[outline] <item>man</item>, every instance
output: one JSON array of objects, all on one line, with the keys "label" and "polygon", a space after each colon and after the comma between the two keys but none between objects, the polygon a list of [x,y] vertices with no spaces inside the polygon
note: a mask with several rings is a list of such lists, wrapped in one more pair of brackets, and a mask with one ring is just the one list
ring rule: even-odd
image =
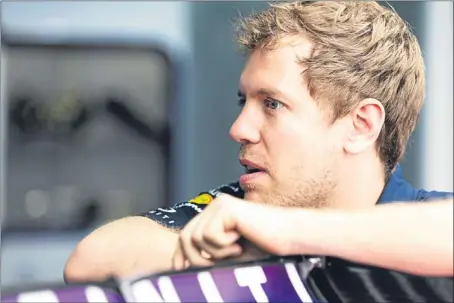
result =
[{"label": "man", "polygon": [[172,269],[172,257],[179,243],[187,243],[192,234],[179,242],[179,231],[221,192],[253,202],[267,203],[277,207],[329,208],[350,211],[365,210],[377,204],[408,201],[413,202],[448,197],[449,193],[430,192],[415,189],[403,180],[401,170],[398,165],[404,154],[406,144],[416,124],[424,98],[424,65],[418,42],[405,23],[396,13],[373,2],[333,2],[300,2],[271,5],[269,9],[244,19],[239,26],[238,42],[248,51],[248,60],[241,76],[238,96],[242,111],[230,130],[231,137],[241,145],[239,159],[246,171],[239,181],[202,194],[193,200],[178,204],[174,208],[152,210],[140,216],[126,218],[108,224],[95,231],[80,243],[66,265],[65,274],[66,281],[99,280],[112,275],[125,275],[155,272]]}]

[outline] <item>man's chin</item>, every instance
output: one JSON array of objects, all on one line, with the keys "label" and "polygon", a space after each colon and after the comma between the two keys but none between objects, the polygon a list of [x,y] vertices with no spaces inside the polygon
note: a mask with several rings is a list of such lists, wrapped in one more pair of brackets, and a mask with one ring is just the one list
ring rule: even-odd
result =
[{"label": "man's chin", "polygon": [[252,191],[246,191],[244,197],[245,200],[253,202],[266,202],[262,200],[264,199],[263,198],[258,191],[254,190],[250,190]]},{"label": "man's chin", "polygon": [[268,191],[269,186],[268,184],[258,183],[247,183],[245,184],[240,184],[240,185],[244,192],[244,199],[249,201],[254,202],[268,203],[267,199],[269,196],[269,189]]}]

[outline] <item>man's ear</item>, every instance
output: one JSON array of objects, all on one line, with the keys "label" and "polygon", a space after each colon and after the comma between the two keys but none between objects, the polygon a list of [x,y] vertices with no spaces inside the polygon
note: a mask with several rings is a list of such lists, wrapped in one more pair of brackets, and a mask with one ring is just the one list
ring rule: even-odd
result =
[{"label": "man's ear", "polygon": [[375,146],[375,143],[382,129],[385,119],[385,111],[383,105],[376,99],[369,98],[361,101],[349,114],[350,131],[347,136],[346,141],[344,145],[344,149],[347,153],[354,154],[360,153],[372,146]]}]

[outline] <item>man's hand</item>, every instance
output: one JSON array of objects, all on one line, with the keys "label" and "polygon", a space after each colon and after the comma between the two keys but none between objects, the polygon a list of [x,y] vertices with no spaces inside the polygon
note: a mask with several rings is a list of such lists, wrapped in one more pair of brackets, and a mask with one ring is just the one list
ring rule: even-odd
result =
[{"label": "man's hand", "polygon": [[174,269],[179,270],[183,269],[189,264],[196,266],[209,266],[214,264],[214,260],[224,259],[230,257],[240,256],[242,252],[242,248],[237,242],[240,237],[240,235],[236,229],[238,214],[244,206],[240,200],[227,195],[221,195],[212,202],[204,211],[189,222],[180,234],[179,242],[173,258],[173,265]]},{"label": "man's hand", "polygon": [[[180,238],[173,259],[173,266],[175,270],[185,269],[188,265],[197,266],[211,266],[218,260],[230,258],[241,261],[249,260],[266,256],[263,250],[273,254],[287,254],[287,246],[280,245],[286,236],[282,229],[282,224],[271,225],[271,221],[286,222],[282,216],[276,217],[283,214],[280,208],[261,205],[249,202],[226,195],[221,195],[212,202],[204,211],[188,223],[180,234]],[[241,236],[247,239],[245,247],[241,247],[238,242]]]}]

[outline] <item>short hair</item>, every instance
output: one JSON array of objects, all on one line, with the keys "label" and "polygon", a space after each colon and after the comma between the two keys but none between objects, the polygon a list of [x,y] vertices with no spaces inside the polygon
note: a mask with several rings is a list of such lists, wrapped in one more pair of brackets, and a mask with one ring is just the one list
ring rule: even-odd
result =
[{"label": "short hair", "polygon": [[381,102],[385,110],[385,121],[377,142],[377,151],[385,167],[387,177],[398,162],[402,160],[408,140],[416,125],[423,102],[425,91],[425,77],[424,62],[419,44],[407,23],[394,11],[375,2],[363,1],[305,1],[299,2],[271,4],[266,10],[253,14],[238,21],[237,38],[240,47],[249,52],[256,50],[271,50],[277,47],[280,37],[303,34],[315,44],[310,58],[298,58],[304,68],[303,74],[312,97],[323,106],[328,105],[333,121],[348,114],[360,101],[366,98],[374,98]]}]

